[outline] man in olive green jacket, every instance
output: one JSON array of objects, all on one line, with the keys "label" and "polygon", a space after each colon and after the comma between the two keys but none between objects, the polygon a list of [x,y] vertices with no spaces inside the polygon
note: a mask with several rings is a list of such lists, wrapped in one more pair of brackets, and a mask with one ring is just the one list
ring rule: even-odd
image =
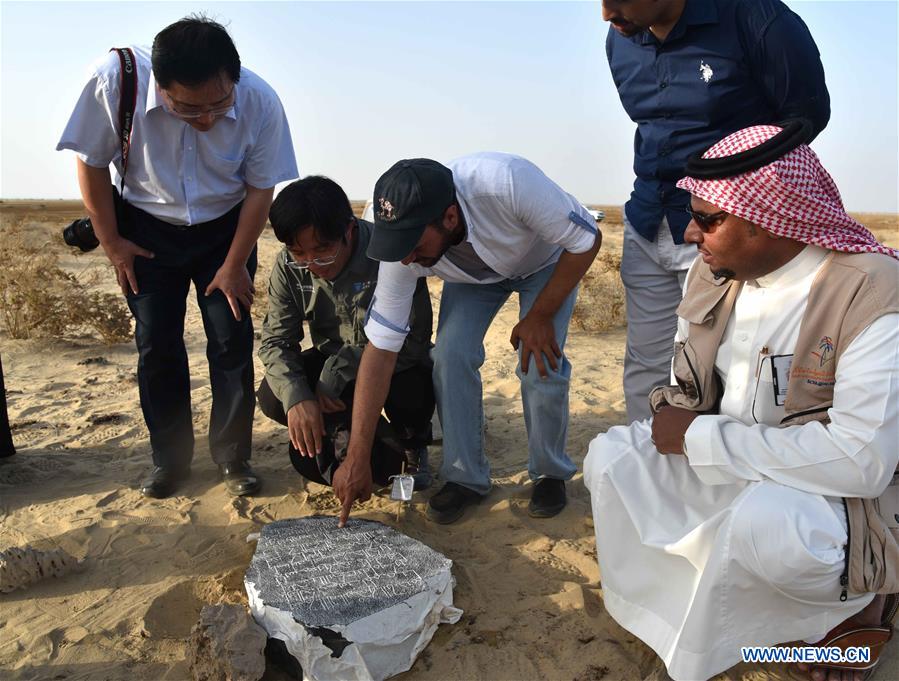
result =
[{"label": "man in olive green jacket", "polygon": [[[288,185],[271,205],[269,218],[278,239],[284,244],[270,275],[267,310],[259,355],[267,370],[257,394],[262,413],[289,427],[291,463],[305,478],[326,485],[343,458],[348,440],[356,373],[367,340],[364,327],[377,279],[379,263],[366,255],[372,224],[355,218],[344,190],[327,177],[311,176]],[[409,322],[410,331],[397,363],[385,409],[389,422],[381,423],[378,430],[378,453],[372,460],[373,477],[383,485],[403,468],[416,475],[416,489],[429,485],[427,455],[434,404],[431,357],[432,310],[425,280],[420,278]],[[302,351],[303,322],[308,323],[312,347]]]}]

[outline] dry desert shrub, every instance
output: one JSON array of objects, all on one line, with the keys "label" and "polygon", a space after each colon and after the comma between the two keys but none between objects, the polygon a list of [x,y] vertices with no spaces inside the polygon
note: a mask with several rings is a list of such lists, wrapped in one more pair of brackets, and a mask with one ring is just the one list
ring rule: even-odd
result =
[{"label": "dry desert shrub", "polygon": [[67,334],[89,332],[108,344],[122,342],[131,338],[131,321],[129,311],[120,296],[89,290],[98,278],[96,269],[87,269],[77,276],[60,268],[57,256],[46,246],[41,248],[28,244],[24,237],[21,220],[4,220],[0,251],[0,323],[10,337],[20,339],[43,337],[61,338]]},{"label": "dry desert shrub", "polygon": [[585,331],[598,332],[625,325],[625,291],[619,275],[621,260],[620,254],[609,252],[601,252],[582,280],[572,317],[572,320],[577,327]]}]

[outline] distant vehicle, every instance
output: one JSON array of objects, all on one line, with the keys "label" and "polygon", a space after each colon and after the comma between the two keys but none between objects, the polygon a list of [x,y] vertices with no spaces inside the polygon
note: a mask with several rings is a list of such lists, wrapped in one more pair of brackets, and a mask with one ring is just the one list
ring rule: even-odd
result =
[{"label": "distant vehicle", "polygon": [[596,222],[601,222],[605,218],[605,214],[603,210],[597,209],[591,209],[587,208],[588,212],[593,216]]}]

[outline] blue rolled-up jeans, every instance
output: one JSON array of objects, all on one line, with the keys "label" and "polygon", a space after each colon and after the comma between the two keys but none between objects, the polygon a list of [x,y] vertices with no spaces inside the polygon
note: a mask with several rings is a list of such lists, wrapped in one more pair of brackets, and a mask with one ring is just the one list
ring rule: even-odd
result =
[{"label": "blue rolled-up jeans", "polygon": [[[485,358],[483,339],[496,314],[513,292],[519,293],[519,319],[524,318],[551,276],[556,265],[553,264],[529,276],[488,284],[445,283],[442,294],[434,359],[434,383],[439,416],[443,433],[443,462],[439,475],[443,481],[455,483],[485,495],[491,489],[490,470],[484,449],[484,419],[480,370]],[[556,340],[564,355],[557,361],[558,371],[553,371],[544,358],[548,378],[540,378],[533,356],[525,375],[520,368],[520,350],[516,372],[520,380],[529,454],[528,472],[531,479],[548,478],[568,480],[576,473],[576,467],[565,452],[568,418],[568,395],[571,365],[564,353],[564,346],[577,292],[577,286],[562,303],[553,320]]]}]

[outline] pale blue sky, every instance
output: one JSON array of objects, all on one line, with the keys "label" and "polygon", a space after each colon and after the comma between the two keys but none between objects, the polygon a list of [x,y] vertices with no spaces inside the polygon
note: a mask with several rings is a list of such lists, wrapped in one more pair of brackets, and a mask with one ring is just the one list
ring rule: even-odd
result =
[{"label": "pale blue sky", "polygon": [[[424,156],[444,160],[478,150],[501,150],[527,156],[584,203],[620,204],[631,189],[633,125],[623,112],[609,74],[603,46],[608,24],[602,23],[599,2],[64,2],[0,2],[0,198],[77,198],[73,154],[53,149],[85,80],[89,64],[111,47],[129,43],[150,44],[157,30],[191,12],[205,11],[228,25],[245,65],[266,79],[279,93],[289,118],[301,174],[323,173],[341,183],[352,198],[366,198],[379,174],[400,157]],[[897,2],[807,0],[787,2],[808,24],[821,51],[832,100],[832,121],[813,146],[835,178],[849,210],[899,211],[899,152],[897,100]]]}]

